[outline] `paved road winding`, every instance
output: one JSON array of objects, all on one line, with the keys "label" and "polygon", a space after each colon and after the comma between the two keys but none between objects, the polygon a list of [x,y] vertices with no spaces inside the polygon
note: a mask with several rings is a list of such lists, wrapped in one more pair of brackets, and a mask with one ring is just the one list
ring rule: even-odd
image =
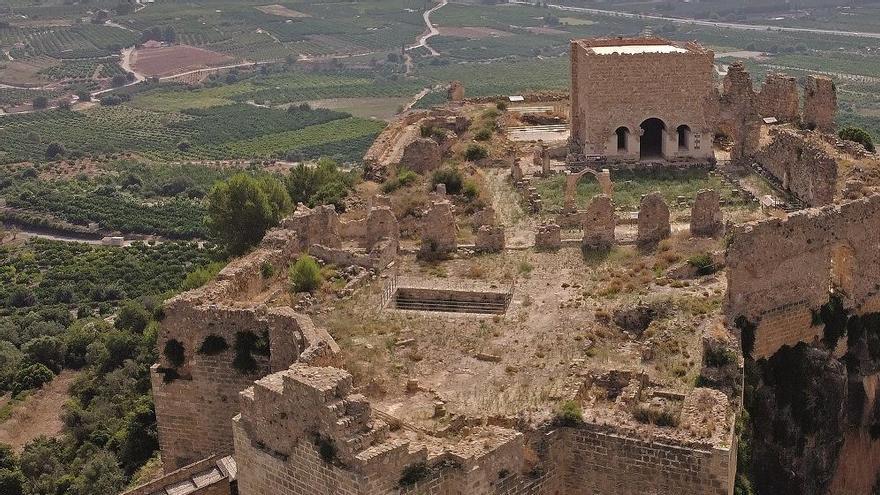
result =
[{"label": "paved road winding", "polygon": [[[809,28],[783,27],[779,26],[732,23],[693,19],[669,17],[647,14],[638,14],[616,11],[548,4],[548,7],[560,10],[590,14],[642,19],[660,20],[674,23],[752,31],[769,31],[804,33],[822,34],[866,38],[880,39],[880,33],[837,30],[832,30]],[[532,5],[532,2],[515,2],[519,3]]]}]

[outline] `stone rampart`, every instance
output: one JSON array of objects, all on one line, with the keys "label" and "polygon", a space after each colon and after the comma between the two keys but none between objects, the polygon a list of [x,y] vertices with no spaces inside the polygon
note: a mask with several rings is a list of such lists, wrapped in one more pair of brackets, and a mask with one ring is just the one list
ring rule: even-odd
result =
[{"label": "stone rampart", "polygon": [[806,80],[804,94],[804,104],[803,119],[806,126],[811,129],[816,129],[825,132],[833,132],[835,128],[835,119],[837,108],[837,100],[836,87],[832,79],[826,76],[809,75]]},{"label": "stone rampart", "polygon": [[832,292],[840,296],[844,305],[858,315],[861,307],[874,303],[878,292],[876,281],[880,276],[880,251],[876,248],[880,242],[880,194],[855,201],[799,211],[784,218],[776,218],[740,225],[735,228],[727,252],[727,296],[725,307],[729,325],[754,332],[754,352],[761,356],[771,356],[781,345],[794,345],[800,342],[812,343],[821,332],[813,326],[811,315],[828,302]]},{"label": "stone rampart", "polygon": [[762,117],[774,117],[781,122],[797,122],[800,118],[800,99],[797,80],[793,77],[780,73],[768,73],[763,83],[757,99],[759,111]]},{"label": "stone rampart", "polygon": [[819,206],[832,203],[834,201],[838,172],[837,162],[825,149],[819,137],[810,133],[802,134],[794,130],[782,129],[774,129],[775,134],[770,144],[757,153],[755,158],[764,168],[776,177],[785,189],[789,191],[801,201],[810,206]]}]

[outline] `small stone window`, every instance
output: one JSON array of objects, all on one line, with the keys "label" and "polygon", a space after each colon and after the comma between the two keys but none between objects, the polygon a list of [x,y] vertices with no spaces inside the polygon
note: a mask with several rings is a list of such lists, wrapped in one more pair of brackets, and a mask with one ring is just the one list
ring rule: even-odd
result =
[{"label": "small stone window", "polygon": [[628,128],[624,127],[619,127],[615,132],[617,139],[617,149],[618,153],[627,152],[629,132]]},{"label": "small stone window", "polygon": [[682,125],[677,128],[678,142],[678,147],[680,151],[685,151],[690,149],[691,131],[688,125]]}]

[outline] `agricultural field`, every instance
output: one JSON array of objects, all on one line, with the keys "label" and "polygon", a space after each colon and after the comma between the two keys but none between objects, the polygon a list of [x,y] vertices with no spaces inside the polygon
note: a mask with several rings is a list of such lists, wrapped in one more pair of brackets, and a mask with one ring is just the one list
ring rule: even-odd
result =
[{"label": "agricultural field", "polygon": [[308,159],[328,154],[344,161],[357,160],[369,145],[368,141],[385,126],[380,122],[356,118],[340,112],[294,108],[290,111],[256,107],[245,103],[179,112],[164,112],[147,110],[125,105],[96,107],[85,111],[60,110],[4,117],[0,122],[0,139],[7,144],[0,153],[0,163],[45,159],[49,143],[61,143],[69,156],[109,154],[131,152],[152,160],[186,160],[283,157],[287,152],[296,151]]}]

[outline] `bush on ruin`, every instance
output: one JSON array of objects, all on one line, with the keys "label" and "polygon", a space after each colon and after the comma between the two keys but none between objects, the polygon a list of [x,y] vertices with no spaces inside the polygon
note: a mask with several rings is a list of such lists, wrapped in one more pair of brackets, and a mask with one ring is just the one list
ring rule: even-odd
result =
[{"label": "bush on ruin", "polygon": [[554,423],[559,426],[564,426],[573,427],[583,423],[583,415],[579,402],[572,400],[561,403],[554,416]]},{"label": "bush on ruin", "polygon": [[488,156],[488,152],[486,148],[480,145],[473,144],[467,147],[465,152],[464,157],[467,161],[477,161],[485,158]]},{"label": "bush on ruin", "polygon": [[638,404],[633,411],[633,417],[638,421],[642,423],[651,424],[662,427],[673,427],[678,425],[680,420],[679,416],[679,412],[668,406],[656,407],[649,404]]},{"label": "bush on ruin", "polygon": [[312,292],[322,285],[323,279],[320,267],[315,259],[309,255],[303,254],[289,270],[289,277],[292,290],[297,293],[304,292]]},{"label": "bush on ruin", "polygon": [[852,141],[862,144],[868,151],[872,152],[876,151],[871,135],[863,129],[856,127],[846,127],[841,129],[838,134],[841,139]]},{"label": "bush on ruin", "polygon": [[275,268],[269,261],[264,261],[260,267],[261,276],[265,279],[271,278],[275,272]]},{"label": "bush on ruin", "polygon": [[224,242],[230,254],[239,255],[258,243],[268,229],[275,226],[292,207],[290,196],[279,180],[270,176],[262,177],[258,179],[241,172],[227,180],[216,183],[208,195],[208,226],[213,233]]},{"label": "bush on ruin", "polygon": [[487,141],[491,139],[492,135],[492,130],[489,128],[483,128],[475,132],[474,139],[478,141]]},{"label": "bush on ruin", "polygon": [[454,168],[445,168],[437,170],[433,173],[431,181],[431,189],[436,191],[436,186],[441,183],[445,185],[447,194],[459,194],[462,190],[464,179],[460,171]]}]

